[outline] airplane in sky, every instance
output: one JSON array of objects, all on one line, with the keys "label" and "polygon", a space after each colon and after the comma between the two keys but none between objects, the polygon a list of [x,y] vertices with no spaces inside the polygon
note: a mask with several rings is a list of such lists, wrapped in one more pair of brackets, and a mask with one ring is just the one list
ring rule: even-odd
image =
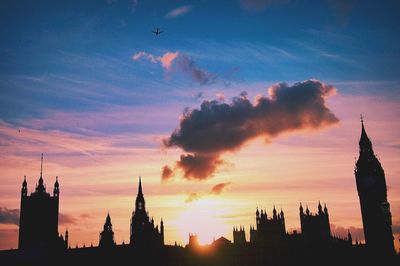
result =
[{"label": "airplane in sky", "polygon": [[151,31],[157,36],[163,32],[164,31],[162,31],[158,28],[156,28],[156,30]]}]

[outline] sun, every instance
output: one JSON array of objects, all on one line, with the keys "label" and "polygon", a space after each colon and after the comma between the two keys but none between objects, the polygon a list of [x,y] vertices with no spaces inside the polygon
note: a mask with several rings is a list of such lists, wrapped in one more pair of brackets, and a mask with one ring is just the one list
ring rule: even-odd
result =
[{"label": "sun", "polygon": [[203,198],[196,201],[189,203],[182,212],[180,216],[177,220],[181,238],[187,243],[189,234],[190,233],[197,234],[200,245],[209,244],[214,240],[223,235],[226,235],[231,229],[229,225],[224,223],[223,216],[229,213],[229,210],[223,199],[209,198],[207,199]]}]

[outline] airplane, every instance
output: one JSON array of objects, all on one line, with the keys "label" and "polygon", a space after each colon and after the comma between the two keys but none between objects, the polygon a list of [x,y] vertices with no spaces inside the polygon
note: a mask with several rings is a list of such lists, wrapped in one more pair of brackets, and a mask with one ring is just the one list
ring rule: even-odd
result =
[{"label": "airplane", "polygon": [[164,31],[162,31],[158,28],[156,28],[156,30],[151,31],[157,36],[163,32]]}]

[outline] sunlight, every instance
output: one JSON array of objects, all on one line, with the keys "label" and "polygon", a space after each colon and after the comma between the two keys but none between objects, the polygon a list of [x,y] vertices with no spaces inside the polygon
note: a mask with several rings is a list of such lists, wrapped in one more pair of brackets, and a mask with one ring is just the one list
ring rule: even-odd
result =
[{"label": "sunlight", "polygon": [[214,199],[201,199],[188,204],[178,219],[178,227],[180,231],[181,240],[183,238],[186,243],[188,240],[189,233],[193,233],[198,235],[199,243],[202,245],[211,243],[215,237],[215,239],[223,235],[226,235],[230,229],[230,226],[224,224],[221,215],[229,213],[228,204],[225,204],[223,199]]}]

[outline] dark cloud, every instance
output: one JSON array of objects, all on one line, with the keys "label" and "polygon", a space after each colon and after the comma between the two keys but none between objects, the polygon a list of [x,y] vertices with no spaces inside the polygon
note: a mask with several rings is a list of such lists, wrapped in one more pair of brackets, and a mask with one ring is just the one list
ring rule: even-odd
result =
[{"label": "dark cloud", "polygon": [[198,67],[194,60],[188,56],[184,54],[179,54],[179,55],[176,60],[176,68],[180,71],[189,75],[193,81],[194,81],[202,85],[215,83],[216,79],[216,75]]},{"label": "dark cloud", "polygon": [[242,92],[239,97],[234,97],[230,104],[215,100],[211,101],[203,101],[199,109],[185,110],[181,119],[179,127],[167,138],[162,141],[166,148],[178,147],[190,154],[183,154],[173,168],[182,170],[185,178],[202,180],[210,177],[223,162],[221,155],[226,152],[237,150],[248,141],[258,137],[263,137],[269,142],[283,133],[304,129],[318,129],[338,122],[337,117],[325,106],[325,99],[336,92],[335,88],[316,80],[307,80],[290,86],[285,83],[276,84],[268,89],[269,96],[258,96],[255,103],[250,102],[246,92]]},{"label": "dark cloud", "polygon": [[19,225],[19,209],[9,209],[5,207],[0,207],[0,224],[12,224]]},{"label": "dark cloud", "polygon": [[201,196],[199,194],[195,193],[190,193],[185,201],[185,203],[189,203],[193,201],[198,200]]},{"label": "dark cloud", "polygon": [[274,5],[281,5],[286,4],[290,1],[288,0],[240,0],[240,3],[243,8],[250,11],[256,11],[260,12],[265,10],[268,7]]},{"label": "dark cloud", "polygon": [[213,174],[219,165],[223,164],[223,160],[219,159],[219,157],[215,155],[208,155],[198,154],[182,154],[179,161],[176,162],[176,167],[182,170],[184,178],[189,179],[197,179],[201,180],[207,178]]},{"label": "dark cloud", "polygon": [[214,194],[218,195],[222,193],[222,192],[227,186],[231,184],[231,182],[227,182],[225,183],[220,183],[214,186],[213,187],[211,190],[210,194]]},{"label": "dark cloud", "polygon": [[166,181],[173,177],[174,173],[172,169],[169,166],[165,165],[162,169],[162,181]]},{"label": "dark cloud", "polygon": [[59,225],[76,224],[76,219],[70,215],[61,213],[59,213]]}]

